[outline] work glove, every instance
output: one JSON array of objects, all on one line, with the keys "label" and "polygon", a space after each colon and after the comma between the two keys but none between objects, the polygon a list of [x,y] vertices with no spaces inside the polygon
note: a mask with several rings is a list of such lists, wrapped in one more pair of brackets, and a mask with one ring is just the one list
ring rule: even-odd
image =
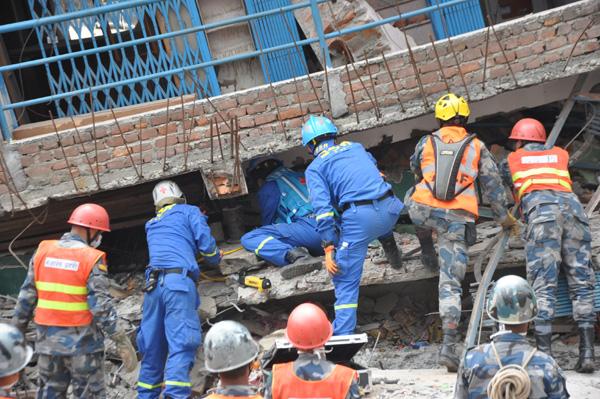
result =
[{"label": "work glove", "polygon": [[501,224],[504,230],[508,232],[510,237],[518,237],[519,235],[519,227],[517,219],[511,214],[509,210],[507,210],[507,219],[503,222]]},{"label": "work glove", "polygon": [[326,262],[326,268],[328,272],[334,275],[339,274],[339,266],[335,262],[336,251],[334,246],[331,241],[327,241],[322,244],[325,252]]},{"label": "work glove", "polygon": [[135,370],[137,363],[137,356],[135,351],[129,339],[124,331],[120,330],[116,332],[116,333],[109,337],[116,345],[118,354],[122,360],[125,367],[126,372],[129,373]]}]

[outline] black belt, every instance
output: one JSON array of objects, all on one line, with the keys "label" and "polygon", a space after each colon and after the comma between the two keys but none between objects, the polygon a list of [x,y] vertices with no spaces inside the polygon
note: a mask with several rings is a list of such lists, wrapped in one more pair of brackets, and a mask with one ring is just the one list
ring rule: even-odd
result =
[{"label": "black belt", "polygon": [[[165,275],[168,274],[182,274],[184,270],[183,268],[169,268],[165,269],[162,269],[162,271]],[[191,271],[187,270],[187,277],[191,278],[194,282],[195,280],[194,274]]]},{"label": "black belt", "polygon": [[[361,200],[353,202],[355,206],[369,205],[372,204],[374,200]],[[381,201],[394,195],[392,191],[390,190],[385,194],[381,197],[376,200],[377,201]],[[352,203],[348,203],[344,205],[343,210],[344,211],[345,211],[350,208]]]}]

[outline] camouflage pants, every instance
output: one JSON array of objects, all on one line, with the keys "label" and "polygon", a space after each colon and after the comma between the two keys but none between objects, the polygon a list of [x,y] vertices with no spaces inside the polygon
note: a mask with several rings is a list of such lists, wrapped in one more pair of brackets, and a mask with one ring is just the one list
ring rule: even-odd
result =
[{"label": "camouflage pants", "polygon": [[66,399],[69,384],[72,384],[73,390],[72,398],[106,398],[104,378],[104,352],[97,352],[86,355],[64,356],[40,354],[38,361],[40,375],[39,380],[40,389],[37,394],[37,399]]},{"label": "camouflage pants", "polygon": [[440,265],[439,288],[439,310],[443,324],[458,324],[461,316],[461,308],[462,284],[468,263],[468,247],[465,241],[465,226],[467,222],[474,222],[474,218],[470,213],[460,210],[450,210],[434,208],[415,202],[407,195],[405,202],[408,209],[410,218],[415,225],[421,228],[436,230]]},{"label": "camouflage pants", "polygon": [[591,259],[591,237],[588,221],[581,210],[581,206],[578,202],[570,205],[579,207],[575,209],[566,209],[564,204],[547,204],[539,205],[527,213],[528,224],[526,234],[527,280],[532,286],[536,296],[539,312],[535,324],[548,324],[554,318],[559,267],[562,263],[569,288],[569,293],[573,306],[573,318],[581,323],[592,325],[596,318],[595,314],[593,293],[595,280]]}]

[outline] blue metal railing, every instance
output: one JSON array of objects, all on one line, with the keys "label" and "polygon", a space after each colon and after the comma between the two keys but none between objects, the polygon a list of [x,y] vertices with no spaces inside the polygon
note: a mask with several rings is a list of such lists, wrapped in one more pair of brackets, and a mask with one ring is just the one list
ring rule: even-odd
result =
[{"label": "blue metal railing", "polygon": [[[0,73],[29,67],[56,63],[90,55],[97,55],[140,45],[156,43],[182,36],[232,24],[251,20],[311,6],[317,37],[286,44],[263,48],[264,54],[300,47],[318,42],[320,47],[327,49],[325,40],[372,28],[434,11],[437,7],[433,6],[328,34],[324,34],[317,6],[327,0],[309,0],[309,1],[269,11],[265,11],[211,24],[201,25],[174,31],[92,48],[73,51],[67,54],[53,55],[40,59],[0,67]],[[83,87],[11,104],[0,104],[0,125],[4,139],[12,139],[5,115],[5,111],[48,102],[54,102],[79,96],[81,98],[91,91],[97,93],[120,88],[150,81],[156,82],[163,77],[171,79],[175,76],[179,76],[180,81],[184,81],[186,71],[192,72],[202,69],[207,70],[215,66],[231,62],[261,56],[259,50],[216,60],[198,62],[165,70],[150,70],[142,76],[135,76],[124,74],[125,78],[118,81],[95,84],[90,87]],[[102,6],[90,9],[51,16],[0,26],[0,34],[64,22],[92,16],[154,4],[166,0],[132,0],[126,2]],[[439,6],[445,8],[473,0],[454,0]],[[329,52],[325,51],[325,63],[330,68]],[[146,101],[153,99],[146,97]]]}]

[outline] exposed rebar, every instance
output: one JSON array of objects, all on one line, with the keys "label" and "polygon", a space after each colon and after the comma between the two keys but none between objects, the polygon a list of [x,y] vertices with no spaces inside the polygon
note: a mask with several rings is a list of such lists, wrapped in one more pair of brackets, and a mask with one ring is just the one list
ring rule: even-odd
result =
[{"label": "exposed rebar", "polygon": [[291,56],[291,53],[289,49],[287,50],[288,54],[288,58],[290,63],[291,70],[293,75],[293,79],[296,90],[297,95],[298,97],[298,101],[301,113],[302,122],[304,125],[304,114],[302,104],[300,97],[300,91],[299,91],[294,68]]},{"label": "exposed rebar", "polygon": [[578,38],[574,44],[572,49],[566,62],[564,67],[562,71],[564,72],[572,56],[577,45],[587,30],[592,24],[595,20],[595,16],[583,30]]},{"label": "exposed rebar", "polygon": [[460,64],[452,42],[446,25],[445,18],[440,8],[438,0],[435,0],[445,32],[451,51],[453,54],[456,63],[457,69],[463,83],[466,93],[468,100],[471,101],[467,85],[465,81],[464,76],[460,67]]},{"label": "exposed rebar", "polygon": [[75,188],[76,192],[80,191],[79,190],[75,181],[71,168],[70,162],[67,157],[63,146],[62,145],[58,131],[54,120],[53,115],[51,110],[48,110],[54,130],[56,134],[59,147],[61,150],[68,169],[69,170],[69,174],[71,178]]},{"label": "exposed rebar", "polygon": [[484,59],[483,77],[482,80],[482,91],[486,90],[485,89],[486,74],[487,62],[489,43],[489,35],[490,27],[488,26],[486,33],[486,43]]},{"label": "exposed rebar", "polygon": [[140,150],[139,148],[140,156],[140,175],[143,179],[143,160],[142,151],[143,147],[142,140],[142,121],[143,121],[142,117],[140,117],[139,122],[140,127],[139,138],[139,142]]},{"label": "exposed rebar", "polygon": [[89,89],[90,101],[90,105],[92,120],[93,133],[92,134],[94,139],[95,157],[96,165],[96,169],[98,188],[101,189],[100,181],[99,176],[99,171],[98,150],[97,145],[96,128],[95,121],[94,104],[94,100],[93,93],[91,87]]},{"label": "exposed rebar", "polygon": [[354,106],[354,111],[356,116],[357,124],[361,123],[360,122],[358,112],[358,110],[355,98],[353,89],[352,88],[352,84],[348,66],[347,53],[345,49],[342,53],[344,58],[344,63],[347,74],[348,82],[350,86],[350,91]]},{"label": "exposed rebar", "polygon": [[214,159],[213,140],[213,121],[211,118],[210,123],[210,143],[211,149],[210,153],[211,157],[211,163],[214,163]]},{"label": "exposed rebar", "polygon": [[278,103],[278,99],[274,90],[271,79],[267,61],[264,55],[262,46],[254,20],[250,20],[254,29],[255,35],[258,44],[265,69],[268,81],[273,97],[278,117],[286,140],[289,140],[286,131],[281,115]]},{"label": "exposed rebar", "polygon": [[280,7],[280,12],[283,17],[285,23],[288,31],[294,43],[296,50],[304,68],[306,75],[307,76],[312,89],[317,99],[322,114],[324,115],[325,113],[324,109],[316,91],[315,87],[310,76],[310,73],[301,52],[300,51],[291,29],[284,14],[282,9]]},{"label": "exposed rebar", "polygon": [[[332,107],[331,103],[332,103],[330,88],[328,77],[328,69],[327,65],[325,65],[324,70],[327,89],[329,106],[329,111],[331,119],[333,119],[332,111]],[[324,61],[326,56],[325,52],[325,48],[323,46],[322,50],[322,54]]]},{"label": "exposed rebar", "polygon": [[517,87],[519,86],[515,76],[513,72],[509,61],[507,57],[500,41],[496,32],[490,16],[488,15],[487,14],[488,21],[491,27],[495,37],[497,41],[505,60],[511,74],[514,80]]},{"label": "exposed rebar", "polygon": [[388,63],[383,50],[381,50],[381,55],[384,62],[384,64],[389,75],[394,88],[395,92],[397,95],[399,102],[401,106],[402,112],[406,112],[398,90],[390,68],[389,67]]},{"label": "exposed rebar", "polygon": [[215,129],[219,145],[220,152],[222,159],[223,160],[224,160],[224,156],[221,139],[221,134],[219,126],[215,117]]},{"label": "exposed rebar", "polygon": [[[69,109],[68,113],[70,117],[72,124],[80,143],[81,143],[82,149],[87,162],[90,168],[91,174],[96,183],[98,187],[98,189],[100,189],[100,185],[94,172],[93,167],[90,160],[82,140],[80,134],[74,121],[74,119],[69,106]],[[68,101],[70,106],[71,104],[70,98]]]},{"label": "exposed rebar", "polygon": [[450,92],[450,87],[443,71],[443,67],[439,56],[435,45],[433,37],[429,35],[434,52],[440,69],[440,73],[443,79],[446,86],[448,92]]},{"label": "exposed rebar", "polygon": [[[404,35],[405,41],[406,43],[410,61],[413,68],[413,71],[423,100],[424,106],[428,111],[429,107],[428,102],[420,78],[420,74],[411,48],[405,28],[405,24],[401,22],[401,29]],[[399,16],[401,16],[400,8],[399,7],[398,0],[396,0],[396,9]]]},{"label": "exposed rebar", "polygon": [[167,141],[169,130],[168,132],[169,122],[169,107],[170,99],[168,96],[167,100],[166,113],[165,134],[164,154],[163,165],[163,172],[166,171],[166,167],[167,149]]},{"label": "exposed rebar", "polygon": [[378,100],[375,86],[370,68],[369,60],[365,49],[364,51],[363,49],[366,66],[364,67],[368,70],[369,77],[373,91],[373,96],[376,107],[377,118],[378,120],[381,116],[380,106]]},{"label": "exposed rebar", "polygon": [[[139,179],[141,180],[141,176],[136,167],[133,158],[132,152],[129,147],[123,133],[114,111],[114,110],[111,104],[109,104],[109,107],[116,124],[120,134],[124,142],[125,147],[135,172]],[[112,98],[110,98],[110,103],[114,104],[112,100]]]}]

